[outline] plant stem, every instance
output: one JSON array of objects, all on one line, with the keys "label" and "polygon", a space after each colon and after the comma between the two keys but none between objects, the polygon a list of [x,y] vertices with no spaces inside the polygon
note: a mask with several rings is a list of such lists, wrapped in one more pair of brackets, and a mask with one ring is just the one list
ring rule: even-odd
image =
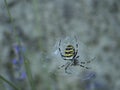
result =
[{"label": "plant stem", "polygon": [[4,81],[16,90],[21,90],[21,89],[17,87],[12,83],[6,79],[2,76],[0,74],[0,79]]},{"label": "plant stem", "polygon": [[13,22],[13,18],[12,17],[10,11],[8,7],[7,1],[5,0],[4,1],[5,5],[7,9],[10,20],[11,24]]},{"label": "plant stem", "polygon": [[27,57],[24,56],[24,63],[26,71],[30,85],[32,90],[36,90],[35,87],[34,83],[33,82],[32,73],[30,67],[30,63]]},{"label": "plant stem", "polygon": [[19,44],[20,42],[20,40],[15,28],[15,25],[13,23],[13,19],[9,9],[8,4],[6,0],[4,0],[5,5],[7,10],[10,21],[11,25],[12,23],[13,28],[12,32],[13,30],[13,37],[15,37],[15,42],[16,40]]}]

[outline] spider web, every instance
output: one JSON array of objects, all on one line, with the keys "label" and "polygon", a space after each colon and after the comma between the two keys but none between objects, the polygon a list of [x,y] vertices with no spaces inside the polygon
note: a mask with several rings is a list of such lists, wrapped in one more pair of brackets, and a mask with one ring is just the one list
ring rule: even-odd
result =
[{"label": "spider web", "polygon": [[[65,49],[67,45],[73,45],[75,48],[76,51],[76,45],[78,42],[78,54],[76,55],[80,55],[79,56],[78,60],[80,64],[80,62],[85,62],[89,61],[94,58],[93,55],[91,55],[90,51],[86,45],[79,41],[79,39],[76,40],[76,38],[72,36],[71,37],[67,37],[63,39],[59,39],[61,40],[60,48],[62,53],[64,54]],[[70,74],[66,73],[65,72],[65,67],[61,69],[61,70],[60,74],[72,76],[75,77],[73,76],[77,77],[80,77],[81,81],[82,80],[90,79],[93,75],[89,73],[93,70],[91,69],[89,69],[89,70],[79,66],[69,66],[67,70],[69,73],[70,71]],[[59,49],[58,51],[59,45],[59,41],[57,45],[58,45],[58,46],[56,51],[59,56],[59,58],[61,58],[61,60],[58,62],[62,62],[65,60],[62,60],[62,59],[59,53]],[[84,66],[89,67],[89,65],[88,64],[84,64]],[[68,63],[66,62],[68,61],[64,62],[64,64]],[[64,65],[62,64],[58,66]],[[69,60],[68,62],[70,62]]]}]

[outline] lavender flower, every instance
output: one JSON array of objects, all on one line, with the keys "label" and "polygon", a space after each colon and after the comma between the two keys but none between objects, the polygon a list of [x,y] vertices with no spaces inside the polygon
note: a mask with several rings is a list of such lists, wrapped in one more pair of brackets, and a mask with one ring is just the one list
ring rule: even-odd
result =
[{"label": "lavender flower", "polygon": [[20,45],[16,45],[16,43],[13,47],[14,50],[16,54],[20,54],[18,53],[23,52],[21,53],[25,52],[26,49]]},{"label": "lavender flower", "polygon": [[24,62],[23,53],[25,52],[25,48],[20,45],[15,44],[14,46],[13,44],[13,49],[15,53],[15,56],[12,61],[13,67],[15,74],[15,78],[18,80],[24,80],[26,78],[26,74],[24,70],[23,63]]},{"label": "lavender flower", "polygon": [[82,73],[82,81],[89,80],[96,78],[96,73],[94,72],[88,71],[86,71]]},{"label": "lavender flower", "polygon": [[92,72],[88,72],[88,75],[87,73],[85,77],[87,78],[83,80],[86,80],[84,81],[85,83],[85,90],[109,90],[106,88],[108,88],[105,82],[103,81],[101,81],[103,80],[98,77],[96,77],[96,73]]},{"label": "lavender flower", "polygon": [[26,72],[22,72],[20,76],[19,80],[24,80],[26,77]]}]

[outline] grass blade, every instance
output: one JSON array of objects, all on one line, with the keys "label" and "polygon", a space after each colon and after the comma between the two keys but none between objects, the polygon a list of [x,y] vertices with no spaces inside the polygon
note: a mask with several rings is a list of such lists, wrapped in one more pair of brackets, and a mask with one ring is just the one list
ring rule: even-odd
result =
[{"label": "grass blade", "polygon": [[34,83],[33,82],[32,73],[30,67],[30,63],[27,57],[24,56],[24,63],[27,75],[30,85],[32,90],[36,90],[35,87]]},{"label": "grass blade", "polygon": [[0,74],[0,79],[7,83],[8,84],[13,88],[16,90],[21,90],[21,89],[17,87],[12,83],[6,79],[2,76]]}]

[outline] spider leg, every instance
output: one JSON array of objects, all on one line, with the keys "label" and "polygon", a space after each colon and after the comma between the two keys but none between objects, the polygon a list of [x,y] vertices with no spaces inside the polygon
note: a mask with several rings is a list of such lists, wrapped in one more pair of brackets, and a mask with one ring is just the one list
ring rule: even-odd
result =
[{"label": "spider leg", "polygon": [[82,68],[89,69],[90,69],[90,67],[82,66],[84,65],[79,64]]},{"label": "spider leg", "polygon": [[86,62],[89,63],[90,63],[94,60],[95,60],[96,57],[94,57],[94,58]]},{"label": "spider leg", "polygon": [[64,60],[68,60],[70,59],[66,59],[64,55],[62,53],[60,48],[61,42],[61,41],[60,39],[59,46],[59,51],[61,56]]},{"label": "spider leg", "polygon": [[[75,57],[77,56],[75,55],[77,55],[78,51],[78,43],[77,43],[76,44],[76,49],[75,53],[73,57],[73,59],[76,57],[77,58],[79,58],[79,56]],[[75,36],[76,42],[77,42],[77,39]]]},{"label": "spider leg", "polygon": [[67,61],[67,63],[57,68],[60,69],[64,67],[69,63]]},{"label": "spider leg", "polygon": [[76,42],[76,47],[78,50],[78,44],[77,37],[75,37],[77,44]]},{"label": "spider leg", "polygon": [[89,69],[91,68],[89,67],[87,67],[81,64],[91,63],[95,58],[92,59],[86,62],[80,62],[80,64],[79,65],[84,68]]},{"label": "spider leg", "polygon": [[76,59],[80,58],[78,57],[80,56],[76,56]]},{"label": "spider leg", "polygon": [[62,53],[60,47],[59,50],[61,57],[65,57]]},{"label": "spider leg", "polygon": [[64,67],[66,65],[63,65],[59,67],[57,68],[60,69]]},{"label": "spider leg", "polygon": [[67,63],[69,64],[65,67],[65,73],[71,74],[71,73],[67,71],[68,67],[72,64],[71,63]]},{"label": "spider leg", "polygon": [[73,57],[73,59],[76,57],[77,58],[79,58],[79,56],[75,57],[77,56],[75,55],[77,55],[78,51],[78,50],[77,48]]},{"label": "spider leg", "polygon": [[57,68],[60,69],[64,67],[65,67],[65,73],[71,74],[71,73],[67,71],[67,70],[71,63],[69,62],[67,62],[67,63]]},{"label": "spider leg", "polygon": [[79,62],[82,64],[91,63],[95,58],[94,56],[94,58],[88,61],[84,62]]}]

